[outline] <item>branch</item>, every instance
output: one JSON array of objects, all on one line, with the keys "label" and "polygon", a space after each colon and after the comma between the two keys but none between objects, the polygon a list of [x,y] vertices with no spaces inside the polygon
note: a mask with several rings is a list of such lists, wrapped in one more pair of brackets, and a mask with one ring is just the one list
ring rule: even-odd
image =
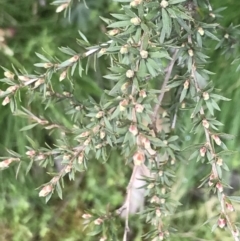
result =
[{"label": "branch", "polygon": [[167,72],[165,77],[161,88],[161,92],[159,96],[158,97],[158,102],[155,106],[153,115],[151,119],[152,119],[152,125],[154,129],[156,129],[156,125],[157,117],[159,110],[160,107],[165,93],[165,89],[170,78],[173,68],[174,64],[176,60],[177,54],[179,50],[177,49],[176,49],[173,55],[172,59],[167,68]]}]

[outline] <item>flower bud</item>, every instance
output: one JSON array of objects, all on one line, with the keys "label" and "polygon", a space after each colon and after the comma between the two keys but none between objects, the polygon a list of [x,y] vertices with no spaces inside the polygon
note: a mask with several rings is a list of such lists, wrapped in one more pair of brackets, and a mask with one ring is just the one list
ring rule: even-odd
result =
[{"label": "flower bud", "polygon": [[69,3],[63,3],[65,4],[61,4],[61,5],[57,7],[56,12],[57,13],[61,12],[65,9],[67,8]]},{"label": "flower bud", "polygon": [[67,74],[67,70],[66,70],[62,72],[59,78],[59,80],[60,82],[66,78]]},{"label": "flower bud", "polygon": [[103,223],[103,219],[99,218],[95,220],[94,219],[94,224],[97,225],[101,225]]},{"label": "flower bud", "polygon": [[200,156],[203,157],[204,157],[207,151],[206,147],[202,147],[201,149],[200,147]]},{"label": "flower bud", "polygon": [[160,177],[164,176],[163,175],[163,171],[161,169],[158,174],[159,174]]},{"label": "flower bud", "polygon": [[181,103],[181,107],[182,109],[186,108],[186,103],[184,102]]},{"label": "flower bud", "polygon": [[107,33],[111,36],[114,36],[118,34],[120,31],[119,29],[114,29],[112,30],[111,30]]},{"label": "flower bud", "polygon": [[164,8],[165,8],[169,5],[167,1],[166,0],[162,0],[160,4],[161,7]]},{"label": "flower bud", "polygon": [[212,135],[212,137],[214,140],[216,144],[220,146],[221,144],[221,138],[220,140],[219,136],[215,135]]},{"label": "flower bud", "polygon": [[85,140],[83,144],[84,146],[88,146],[91,140],[90,138],[89,138]]},{"label": "flower bud", "polygon": [[226,33],[224,36],[224,38],[228,39],[229,38],[229,34]]},{"label": "flower bud", "polygon": [[71,165],[67,165],[65,168],[65,173],[69,173],[72,169],[72,166]]},{"label": "flower bud", "polygon": [[10,100],[9,96],[6,96],[3,101],[2,104],[4,106],[8,104],[9,102],[10,104]]},{"label": "flower bud", "polygon": [[82,164],[84,157],[84,152],[81,152],[78,157],[78,163],[81,164]]},{"label": "flower bud", "polygon": [[142,3],[142,0],[133,0],[132,2],[131,0],[130,6],[132,7],[136,7]]},{"label": "flower bud", "polygon": [[64,91],[63,94],[64,96],[69,97],[71,96],[70,92]]},{"label": "flower bud", "polygon": [[161,216],[161,212],[159,208],[155,210],[157,211],[155,212],[157,217],[160,217]]},{"label": "flower bud", "polygon": [[44,197],[48,195],[48,194],[52,192],[53,188],[52,185],[46,185],[48,186],[44,186],[39,193],[39,197]]},{"label": "flower bud", "polygon": [[219,192],[223,192],[223,187],[221,183],[219,181],[216,185],[216,189],[217,188]]},{"label": "flower bud", "polygon": [[133,2],[130,2],[130,6],[133,7],[137,7],[137,4],[135,0],[131,1]]},{"label": "flower bud", "polygon": [[120,109],[120,111],[124,111],[125,110],[127,105],[128,105],[128,100],[125,99],[123,100],[119,103]]},{"label": "flower bud", "polygon": [[208,92],[203,92],[203,98],[206,102],[207,99],[208,101],[210,97]]},{"label": "flower bud", "polygon": [[101,237],[99,241],[106,241],[107,239],[107,237],[105,236],[103,237]]},{"label": "flower bud", "polygon": [[95,146],[96,149],[100,149],[102,146],[102,144],[99,144]]},{"label": "flower bud", "polygon": [[198,32],[202,37],[204,35],[204,31],[202,27],[200,27],[198,28]]},{"label": "flower bud", "polygon": [[171,165],[174,165],[176,162],[173,158],[171,161]]},{"label": "flower bud", "polygon": [[13,86],[11,86],[6,89],[6,92],[15,92],[18,88],[20,86],[15,85]]},{"label": "flower bud", "polygon": [[140,90],[139,95],[140,97],[145,98],[147,95],[145,90]]},{"label": "flower bud", "polygon": [[163,204],[167,201],[163,198],[161,198],[160,201],[161,204]]},{"label": "flower bud", "polygon": [[121,87],[121,91],[124,92],[126,91],[129,85],[129,82],[124,83]]},{"label": "flower bud", "polygon": [[188,89],[189,87],[189,81],[187,79],[184,83],[184,89]]},{"label": "flower bud", "polygon": [[202,123],[203,127],[205,127],[207,130],[209,127],[209,122],[205,119],[201,121],[203,122]]},{"label": "flower bud", "polygon": [[138,17],[133,17],[135,18],[131,18],[130,21],[133,25],[140,25],[141,21],[142,20]]},{"label": "flower bud", "polygon": [[140,104],[136,104],[135,107],[136,112],[141,113],[143,112],[144,108],[144,106]]},{"label": "flower bud", "polygon": [[132,78],[134,75],[134,71],[132,70],[127,70],[126,75],[127,78]]},{"label": "flower bud", "polygon": [[235,237],[239,237],[239,231],[235,226],[235,228],[232,232],[233,236]]},{"label": "flower bud", "polygon": [[14,78],[14,74],[13,73],[9,71],[5,71],[4,74],[5,77],[12,80]]},{"label": "flower bud", "polygon": [[151,189],[156,185],[154,183],[150,183],[147,187],[147,189]]},{"label": "flower bud", "polygon": [[219,218],[218,221],[218,225],[220,228],[224,228],[226,225],[226,219],[224,218]]},{"label": "flower bud", "polygon": [[35,150],[30,150],[25,153],[25,154],[30,157],[36,156],[34,155],[36,154]]},{"label": "flower bud", "polygon": [[68,154],[64,154],[63,157],[64,162],[65,161],[69,161],[71,157],[72,156]]},{"label": "flower bud", "polygon": [[80,137],[83,138],[81,137],[86,137],[90,135],[90,132],[88,131],[86,131],[82,133],[78,136]]},{"label": "flower bud", "polygon": [[26,81],[30,80],[29,77],[25,76],[18,76],[18,79],[22,81]]},{"label": "flower bud", "polygon": [[138,133],[138,130],[136,125],[135,124],[131,124],[129,128],[129,132],[131,132],[135,137]]},{"label": "flower bud", "polygon": [[166,188],[163,187],[161,190],[162,194],[165,195],[166,193]]},{"label": "flower bud", "polygon": [[231,212],[235,211],[234,210],[234,208],[232,204],[233,203],[228,202],[225,203],[227,209]]},{"label": "flower bud", "polygon": [[54,65],[51,63],[44,63],[43,67],[47,69],[48,68],[52,67]]},{"label": "flower bud", "polygon": [[216,165],[222,166],[223,164],[223,159],[222,158],[218,158],[216,163],[218,164]]},{"label": "flower bud", "polygon": [[78,61],[79,57],[78,55],[75,55],[67,61],[71,62],[69,63],[74,63],[74,62]]},{"label": "flower bud", "polygon": [[51,92],[50,91],[46,91],[46,96],[49,96],[47,97],[51,96]]},{"label": "flower bud", "polygon": [[215,175],[212,173],[209,178],[209,182],[208,183],[210,187],[214,184],[213,183],[212,181],[217,178],[215,176]]},{"label": "flower bud", "polygon": [[10,158],[5,160],[0,162],[0,168],[8,168],[9,166],[14,160],[13,158]]},{"label": "flower bud", "polygon": [[145,154],[141,151],[137,151],[133,156],[134,165],[138,166],[143,164],[145,161]]},{"label": "flower bud", "polygon": [[194,54],[193,50],[191,49],[189,49],[188,52],[189,56],[191,56],[191,58]]},{"label": "flower bud", "polygon": [[144,50],[141,50],[140,53],[141,57],[144,59],[148,58],[148,52]]},{"label": "flower bud", "polygon": [[37,88],[38,87],[46,81],[42,78],[41,78],[37,80],[34,85],[34,88]]},{"label": "flower bud", "polygon": [[84,219],[89,219],[93,216],[91,214],[85,213],[87,214],[83,214],[82,217]]},{"label": "flower bud", "polygon": [[94,117],[99,118],[103,117],[104,113],[103,111],[99,111],[96,115],[96,116]]},{"label": "flower bud", "polygon": [[104,139],[104,138],[106,135],[107,134],[103,131],[101,131],[100,134],[100,139]]},{"label": "flower bud", "polygon": [[122,54],[127,54],[128,52],[128,45],[125,45],[121,47],[120,52]]},{"label": "flower bud", "polygon": [[97,124],[95,127],[94,126],[92,130],[94,134],[98,132],[100,128],[99,124],[98,126]]},{"label": "flower bud", "polygon": [[163,240],[164,238],[164,234],[165,233],[161,232],[159,234],[159,240]]},{"label": "flower bud", "polygon": [[44,154],[40,154],[36,156],[35,159],[36,161],[40,161],[45,159],[46,158]]},{"label": "flower bud", "polygon": [[215,14],[211,13],[209,13],[209,17],[210,16],[213,18],[215,18]]},{"label": "flower bud", "polygon": [[157,197],[156,195],[152,197],[150,201],[150,203],[157,203],[157,205],[160,201],[159,197]]}]

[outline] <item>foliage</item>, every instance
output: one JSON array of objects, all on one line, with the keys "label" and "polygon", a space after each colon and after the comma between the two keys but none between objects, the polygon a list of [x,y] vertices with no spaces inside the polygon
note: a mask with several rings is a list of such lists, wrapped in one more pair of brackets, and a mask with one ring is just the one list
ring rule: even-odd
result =
[{"label": "foliage", "polygon": [[[93,229],[92,235],[99,235],[100,240],[105,240],[105,236],[118,241],[119,214],[125,213],[124,241],[129,233],[128,215],[131,210],[131,196],[137,188],[133,185],[139,178],[139,171],[143,184],[142,188],[146,188],[146,208],[141,214],[154,228],[147,230],[145,235],[147,239],[161,240],[168,237],[169,233],[174,233],[169,216],[174,215],[179,199],[175,199],[171,189],[176,181],[175,173],[184,162],[187,155],[192,160],[202,161],[200,166],[208,168],[209,172],[201,184],[216,193],[220,204],[220,209],[209,222],[219,221],[212,227],[228,227],[234,239],[238,241],[238,230],[228,214],[233,211],[232,201],[239,201],[236,197],[226,196],[223,191],[223,187],[228,185],[223,181],[222,172],[228,169],[225,157],[231,153],[222,141],[232,137],[217,130],[223,124],[215,119],[214,112],[219,109],[218,100],[229,100],[220,95],[209,78],[213,74],[205,68],[208,59],[206,47],[212,44],[208,39],[218,41],[217,48],[221,48],[223,53],[229,55],[234,43],[236,50],[239,31],[234,27],[224,28],[215,23],[220,10],[213,10],[208,1],[204,3],[199,1],[189,2],[174,0],[158,2],[132,1],[129,7],[129,1],[121,1],[123,8],[121,13],[111,15],[115,20],[102,18],[109,26],[108,36],[110,40],[93,47],[80,31],[80,38],[77,42],[81,48],[80,53],[69,47],[61,47],[60,51],[70,57],[61,62],[58,57],[37,53],[40,60],[35,66],[46,70],[38,70],[33,74],[29,74],[25,69],[13,68],[13,72],[4,68],[5,77],[0,81],[11,86],[1,92],[4,105],[10,104],[11,111],[31,122],[20,130],[27,131],[39,126],[46,130],[52,138],[51,143],[46,143],[45,147],[39,147],[38,140],[27,136],[28,143],[26,155],[8,150],[10,156],[2,158],[1,167],[6,169],[12,163],[20,164],[29,161],[28,172],[35,162],[44,167],[61,164],[57,174],[51,167],[48,174],[54,177],[41,187],[39,194],[49,200],[55,190],[62,199],[63,176],[68,175],[70,180],[75,179],[75,173],[85,171],[89,165],[90,160],[98,159],[104,163],[110,160],[113,153],[119,152],[129,166],[133,165],[133,171],[128,187],[128,192],[125,203],[116,213],[113,209],[90,211],[83,216]],[[97,69],[98,57],[107,56],[110,67],[108,72],[103,77],[107,80],[101,88],[107,88],[101,96],[88,97],[85,101],[80,95],[78,80],[90,67]],[[192,122],[192,133],[199,133],[200,143],[187,148],[187,153],[181,151],[185,146],[183,140],[187,132],[183,126],[185,114],[190,115]],[[58,11],[69,11],[72,2],[56,1]],[[39,116],[34,108],[40,101],[44,116]],[[51,115],[54,109],[60,110],[64,109],[62,115]]]}]

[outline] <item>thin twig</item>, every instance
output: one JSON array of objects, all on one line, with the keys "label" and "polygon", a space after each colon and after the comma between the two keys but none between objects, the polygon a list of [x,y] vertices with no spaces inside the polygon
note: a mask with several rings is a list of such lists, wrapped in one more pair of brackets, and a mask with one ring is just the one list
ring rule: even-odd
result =
[{"label": "thin twig", "polygon": [[174,63],[175,63],[177,54],[179,50],[177,49],[176,49],[173,55],[172,59],[169,64],[167,68],[167,71],[161,88],[161,92],[159,96],[158,97],[158,102],[155,106],[154,108],[154,112],[152,118],[152,125],[154,129],[156,128],[157,114],[158,116],[159,109],[161,105],[165,92],[165,89],[169,80],[173,69]]},{"label": "thin twig", "polygon": [[[239,241],[240,240],[238,236],[234,235],[234,230],[235,228],[226,210],[225,205],[225,199],[224,201],[225,194],[221,193],[220,202],[221,207],[221,211],[224,215],[227,221],[227,223],[229,226],[229,228],[233,237],[235,241]],[[212,158],[215,158],[216,156],[214,149],[211,142],[209,130],[206,127],[202,127],[204,128],[205,137],[207,142],[208,147],[209,147]],[[195,89],[198,90],[199,88],[197,79],[196,74],[196,68],[194,60],[192,63],[192,69],[191,71],[193,79],[195,85]],[[219,179],[220,180],[219,174],[218,174],[216,161],[212,161],[212,172],[215,178]],[[200,115],[205,116],[205,113],[203,107],[201,107],[200,110]],[[188,36],[189,42],[190,43],[192,43],[192,40],[190,35]],[[197,97],[198,99],[199,101],[199,97]]]},{"label": "thin twig", "polygon": [[129,212],[130,208],[131,192],[132,188],[134,180],[135,180],[136,176],[137,170],[139,167],[140,166],[134,166],[130,180],[130,181],[127,188],[127,192],[126,203],[125,201],[126,205],[126,212],[125,227],[123,241],[127,241],[127,235],[130,229],[129,228]]}]

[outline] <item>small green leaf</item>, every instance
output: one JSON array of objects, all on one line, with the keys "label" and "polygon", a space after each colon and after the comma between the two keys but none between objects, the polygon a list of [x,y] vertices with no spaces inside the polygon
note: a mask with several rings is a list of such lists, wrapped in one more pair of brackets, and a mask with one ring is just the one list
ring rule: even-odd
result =
[{"label": "small green leaf", "polygon": [[24,127],[20,129],[20,131],[24,131],[29,130],[33,128],[39,124],[37,123],[35,123]]},{"label": "small green leaf", "polygon": [[181,3],[187,1],[185,0],[169,0],[169,4],[176,4]]}]

